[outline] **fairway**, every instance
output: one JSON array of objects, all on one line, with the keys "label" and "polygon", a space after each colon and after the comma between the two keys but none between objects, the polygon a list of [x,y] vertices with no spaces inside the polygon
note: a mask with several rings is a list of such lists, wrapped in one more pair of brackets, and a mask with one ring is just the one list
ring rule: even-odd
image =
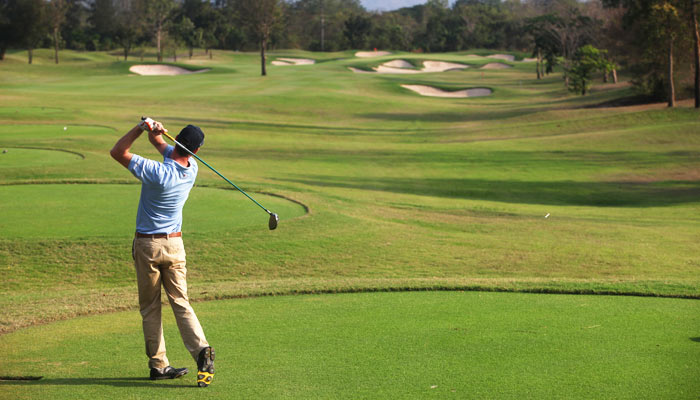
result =
[{"label": "fairway", "polygon": [[[113,144],[147,115],[161,122],[174,134],[188,124],[200,125],[207,138],[198,155],[281,218],[277,230],[269,231],[265,212],[203,165],[182,215],[189,295],[218,357],[215,383],[196,397],[222,398],[233,392],[239,398],[696,398],[700,342],[700,116],[687,101],[672,110],[661,104],[609,107],[634,93],[625,74],[618,85],[596,81],[587,96],[572,95],[564,88],[560,69],[539,81],[524,53],[501,55],[483,50],[443,53],[377,52],[376,57],[355,57],[356,51],[314,53],[296,50],[270,51],[268,60],[294,59],[315,60],[307,65],[268,65],[268,76],[261,78],[259,53],[223,51],[166,64],[207,73],[172,76],[138,76],[129,72],[131,65],[153,64],[152,59],[119,61],[117,53],[62,51],[61,64],[54,64],[52,51],[37,48],[33,65],[26,65],[26,52],[9,50],[0,65],[0,280],[0,375],[42,375],[40,382],[0,382],[0,398],[140,398],[150,396],[193,398],[195,365],[183,348],[169,310],[164,310],[169,359],[191,370],[185,380],[148,382],[131,249],[140,190],[138,180],[109,156]],[[477,88],[491,91],[488,96],[460,98],[426,97],[406,89],[405,85],[455,92]],[[367,73],[385,64],[415,70],[432,65],[464,65],[468,68],[411,74]],[[144,135],[133,144],[132,152],[158,161],[161,157]],[[497,61],[511,68],[482,68]]]},{"label": "fairway", "polygon": [[[693,300],[465,292],[414,292],[281,297],[207,302],[194,306],[217,352],[216,382],[204,392],[193,386],[193,372],[178,380],[152,382],[142,378],[146,359],[141,353],[141,328],[138,313],[132,312],[85,318],[26,329],[0,338],[0,349],[6,360],[0,367],[0,376],[20,372],[45,378],[32,382],[0,382],[0,397],[25,398],[146,398],[158,387],[158,393],[173,399],[202,398],[518,398],[659,398],[694,399],[700,389],[698,382],[700,347],[697,328],[700,324],[700,306]],[[180,342],[172,314],[166,310],[164,327],[171,363],[193,370],[196,366]],[[32,341],[31,349],[23,344]]]}]

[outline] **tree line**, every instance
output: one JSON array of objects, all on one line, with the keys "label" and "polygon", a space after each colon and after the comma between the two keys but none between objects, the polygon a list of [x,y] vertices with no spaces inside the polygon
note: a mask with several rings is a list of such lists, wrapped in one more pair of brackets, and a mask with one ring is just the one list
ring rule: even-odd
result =
[{"label": "tree line", "polygon": [[649,97],[667,99],[672,107],[678,94],[695,94],[696,106],[700,106],[700,59],[698,53],[697,0],[458,0],[450,6],[447,0],[429,0],[424,4],[388,12],[369,12],[357,0],[0,0],[0,61],[8,48],[28,49],[28,63],[32,62],[33,48],[52,47],[57,64],[60,49],[99,51],[120,49],[125,60],[136,55],[143,57],[144,46],[155,46],[158,62],[169,54],[177,61],[178,49],[186,48],[191,58],[195,48],[236,50],[261,52],[261,71],[265,74],[265,51],[269,49],[292,48],[326,52],[353,49],[385,49],[418,52],[442,52],[475,49],[492,49],[526,52],[536,59],[535,72],[540,79],[558,66],[562,68],[566,85],[573,91],[585,94],[589,88],[592,75],[601,75],[607,80],[616,81],[618,66],[632,73],[634,85]]}]

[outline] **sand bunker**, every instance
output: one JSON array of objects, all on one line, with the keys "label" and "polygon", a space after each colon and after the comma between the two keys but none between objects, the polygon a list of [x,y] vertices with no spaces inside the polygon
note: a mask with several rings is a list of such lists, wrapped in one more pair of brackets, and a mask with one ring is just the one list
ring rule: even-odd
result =
[{"label": "sand bunker", "polygon": [[424,61],[424,65],[423,72],[443,72],[452,70],[456,70],[465,69],[469,67],[463,64],[454,63],[437,61]]},{"label": "sand bunker", "polygon": [[453,98],[459,98],[478,97],[487,96],[492,94],[492,90],[487,88],[477,88],[454,91],[451,92],[429,86],[419,85],[400,85],[403,87],[418,93],[423,96]]},{"label": "sand bunker", "polygon": [[537,60],[537,58],[525,58],[521,61],[524,62],[536,62]]},{"label": "sand bunker", "polygon": [[278,58],[277,60],[273,61],[272,60],[272,65],[282,66],[293,65],[310,65],[315,63],[315,60],[311,59],[291,58]]},{"label": "sand bunker", "polygon": [[506,64],[500,63],[489,63],[482,66],[481,69],[501,69],[512,68],[512,66]]},{"label": "sand bunker", "polygon": [[352,67],[348,67],[348,69],[355,73],[365,74],[369,74],[376,73],[373,71],[369,71],[356,68]]},{"label": "sand bunker", "polygon": [[485,58],[499,59],[507,61],[515,61],[515,56],[511,55],[501,54],[497,54],[493,55],[490,55]]},{"label": "sand bunker", "polygon": [[379,65],[381,66],[373,68],[375,72],[379,73],[388,74],[414,74],[424,72],[417,69],[413,69],[413,66],[409,67],[401,67],[399,68],[395,67],[391,67],[386,64]]},{"label": "sand bunker", "polygon": [[[392,60],[373,68],[374,72],[388,74],[411,74],[435,72],[443,72],[453,70],[465,69],[469,67],[468,65],[439,61],[424,61],[423,63],[424,67],[421,69],[417,69],[410,63],[404,60]],[[372,73],[372,71],[361,70],[353,67],[349,67],[350,70],[357,73]]]},{"label": "sand bunker", "polygon": [[165,75],[170,76],[174,75],[189,74],[200,73],[205,72],[210,70],[208,69],[203,69],[195,71],[191,71],[186,69],[174,66],[168,65],[134,65],[130,67],[129,71],[136,74],[141,75],[150,75],[148,76]]},{"label": "sand bunker", "polygon": [[363,52],[359,52],[355,53],[356,58],[357,57],[364,58],[374,57],[385,56],[391,54],[390,52],[384,51],[367,51]]},{"label": "sand bunker", "polygon": [[393,60],[389,62],[382,64],[387,67],[400,68],[414,68],[414,65],[404,60],[400,60],[396,59],[398,60]]}]

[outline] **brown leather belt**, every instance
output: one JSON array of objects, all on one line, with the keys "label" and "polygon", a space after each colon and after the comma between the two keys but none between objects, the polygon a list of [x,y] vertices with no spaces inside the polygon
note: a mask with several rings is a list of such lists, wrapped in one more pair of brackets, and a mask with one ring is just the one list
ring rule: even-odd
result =
[{"label": "brown leather belt", "polygon": [[136,237],[139,238],[149,238],[153,239],[160,238],[164,238],[181,237],[182,233],[181,232],[177,232],[168,234],[163,233],[149,234],[145,234],[138,232],[136,232]]}]

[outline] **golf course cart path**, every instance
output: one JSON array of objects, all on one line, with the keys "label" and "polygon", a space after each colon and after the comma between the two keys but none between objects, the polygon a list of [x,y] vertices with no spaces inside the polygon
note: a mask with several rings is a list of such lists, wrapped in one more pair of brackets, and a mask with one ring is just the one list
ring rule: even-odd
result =
[{"label": "golf course cart path", "polygon": [[278,58],[277,60],[270,62],[274,65],[278,66],[301,65],[310,65],[315,64],[315,60],[311,59],[295,58]]},{"label": "golf course cart path", "polygon": [[208,69],[203,69],[195,71],[191,71],[180,67],[169,65],[164,65],[134,65],[129,68],[129,71],[138,75],[157,76],[169,76],[187,74],[192,74],[205,72],[210,70]]},{"label": "golf course cart path", "polygon": [[400,85],[403,87],[413,91],[423,96],[435,97],[456,98],[481,97],[491,95],[493,90],[486,88],[477,88],[460,90],[451,92],[433,87],[421,85]]}]

